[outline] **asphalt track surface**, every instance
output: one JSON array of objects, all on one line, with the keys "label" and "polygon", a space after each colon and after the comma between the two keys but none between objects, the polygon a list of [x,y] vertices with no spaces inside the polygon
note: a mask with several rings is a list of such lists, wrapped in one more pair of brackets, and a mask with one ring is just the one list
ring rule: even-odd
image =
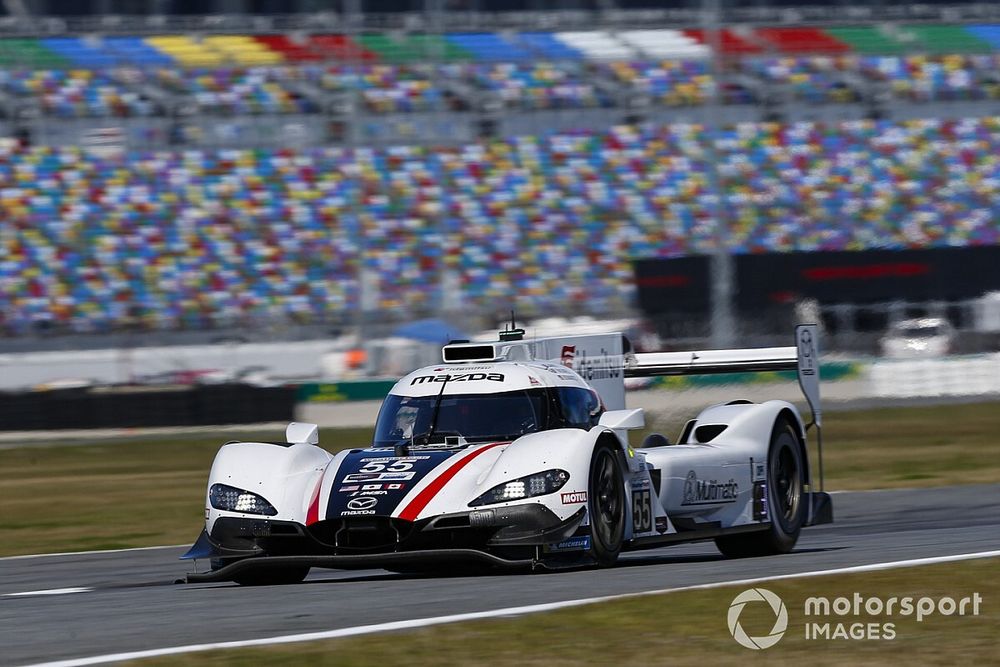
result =
[{"label": "asphalt track surface", "polygon": [[[1000,550],[1000,484],[948,488],[834,493],[835,524],[805,529],[793,554],[741,560],[724,560],[709,542],[624,554],[616,568],[548,573],[442,577],[399,575],[377,570],[347,572],[317,569],[300,585],[249,588],[226,583],[193,585],[173,583],[189,570],[190,564],[176,560],[185,548],[174,547],[115,552],[0,559],[0,664],[13,665],[199,643],[252,639],[608,595],[901,560]],[[37,592],[74,588],[86,590],[52,595]]]}]

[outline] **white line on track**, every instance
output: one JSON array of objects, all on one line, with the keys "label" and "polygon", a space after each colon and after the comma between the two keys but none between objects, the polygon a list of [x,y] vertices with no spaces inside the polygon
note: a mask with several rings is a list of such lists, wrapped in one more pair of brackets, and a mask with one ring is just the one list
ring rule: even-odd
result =
[{"label": "white line on track", "polygon": [[1000,550],[895,561],[806,572],[718,582],[674,588],[580,599],[451,615],[351,627],[332,630],[238,641],[207,643],[69,659],[36,664],[28,667],[74,667],[211,650],[251,647],[340,638],[374,633],[404,630],[465,621],[524,615],[615,600],[683,591],[747,585],[780,580],[875,571],[966,560],[1000,557]]},{"label": "white line on track", "polygon": [[12,593],[5,594],[1,597],[17,597],[40,596],[49,596],[88,592],[94,589],[87,587],[70,587],[72,588],[51,589]]},{"label": "white line on track", "polygon": [[98,555],[151,550],[156,550],[187,547],[189,544],[178,544],[174,545],[162,545],[146,547],[141,547],[117,549],[50,553],[20,555],[14,556],[0,557],[0,561],[66,556]]}]

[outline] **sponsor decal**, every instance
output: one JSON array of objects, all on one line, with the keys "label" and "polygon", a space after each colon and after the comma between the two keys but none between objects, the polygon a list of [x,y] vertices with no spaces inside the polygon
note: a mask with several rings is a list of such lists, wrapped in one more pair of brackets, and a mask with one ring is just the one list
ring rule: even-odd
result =
[{"label": "sponsor decal", "polygon": [[666,516],[659,516],[655,518],[655,528],[656,532],[662,534],[667,532],[669,524]]},{"label": "sponsor decal", "polygon": [[567,492],[561,494],[561,498],[562,504],[569,504],[584,503],[588,501],[587,491],[577,491],[575,492]]},{"label": "sponsor decal", "polygon": [[351,510],[341,511],[340,514],[341,516],[364,515],[374,515],[376,510],[356,510],[358,511]]},{"label": "sponsor decal", "polygon": [[369,473],[361,472],[359,473],[352,473],[345,476],[343,481],[351,483],[362,482],[387,481],[405,481],[412,480],[415,474],[414,472],[391,472]]},{"label": "sponsor decal", "polygon": [[538,379],[533,376],[528,376],[529,382],[532,386],[539,386],[542,384],[541,383]]},{"label": "sponsor decal", "polygon": [[415,473],[411,472],[388,472],[379,474],[379,480],[384,481],[404,481],[413,479]]},{"label": "sponsor decal", "polygon": [[564,345],[561,352],[560,359],[562,365],[573,369],[588,381],[604,379],[616,379],[622,377],[623,370],[621,358],[610,354],[603,346],[597,355],[588,355],[585,350],[577,350],[575,345]]},{"label": "sponsor decal", "polygon": [[367,510],[372,509],[376,506],[378,502],[377,498],[371,497],[357,497],[348,501],[347,506],[348,510]]},{"label": "sponsor decal", "polygon": [[737,482],[732,478],[724,482],[719,482],[715,479],[707,480],[699,480],[695,471],[689,470],[684,484],[682,505],[713,504],[734,502],[738,496],[739,490]]},{"label": "sponsor decal", "polygon": [[583,535],[569,538],[554,545],[548,545],[548,551],[576,551],[590,549],[590,535]]},{"label": "sponsor decal", "polygon": [[373,510],[358,510],[347,506],[348,501],[358,498],[372,498],[378,500],[377,514],[394,515],[398,509],[398,505],[413,484],[433,471],[438,466],[455,456],[455,452],[422,452],[418,455],[399,457],[393,456],[393,448],[377,449],[368,449],[349,452],[337,470],[333,492],[326,507],[326,518],[335,518],[343,516],[343,512],[377,513]]},{"label": "sponsor decal", "polygon": [[750,460],[752,477],[752,481],[766,481],[766,463],[762,462],[756,462],[752,457]]},{"label": "sponsor decal", "polygon": [[505,376],[501,373],[469,372],[471,373],[445,374],[434,376],[417,376],[411,380],[411,385],[420,384],[431,382],[435,383],[452,382],[479,381],[487,381],[504,382]]},{"label": "sponsor decal", "polygon": [[652,522],[653,514],[651,493],[649,489],[641,489],[632,491],[632,509],[633,533],[637,534],[650,532],[652,529]]},{"label": "sponsor decal", "polygon": [[[383,463],[388,464],[387,470],[397,470],[408,469],[409,466],[405,468],[399,467],[405,463],[413,463],[422,460],[429,460],[431,457],[427,455],[422,455],[418,456],[396,457],[393,456],[377,457],[367,457],[359,459],[361,463]],[[367,472],[367,466],[364,466]]]},{"label": "sponsor decal", "polygon": [[616,363],[616,358],[610,355],[602,346],[599,355],[588,357],[585,351],[581,351],[576,357],[574,369],[587,381],[606,379],[616,379],[622,376],[622,363]]},{"label": "sponsor decal", "polygon": [[[648,477],[636,477],[631,480],[630,483],[632,489],[635,490],[645,489],[649,488],[650,483]],[[629,453],[630,457],[634,457],[634,451],[629,446]]]}]

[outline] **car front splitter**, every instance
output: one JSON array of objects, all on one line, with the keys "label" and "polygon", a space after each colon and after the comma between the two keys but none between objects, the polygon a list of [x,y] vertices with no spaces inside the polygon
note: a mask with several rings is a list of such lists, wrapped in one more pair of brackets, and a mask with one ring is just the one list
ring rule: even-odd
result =
[{"label": "car front splitter", "polygon": [[537,562],[533,559],[507,559],[485,552],[472,549],[436,549],[407,552],[399,552],[376,554],[277,556],[267,556],[246,558],[212,571],[187,573],[185,583],[201,583],[231,581],[236,576],[250,571],[274,568],[299,567],[320,567],[334,569],[362,569],[383,568],[390,569],[394,566],[406,565],[410,566],[419,565],[431,566],[445,564],[477,564],[507,569],[532,568]]}]

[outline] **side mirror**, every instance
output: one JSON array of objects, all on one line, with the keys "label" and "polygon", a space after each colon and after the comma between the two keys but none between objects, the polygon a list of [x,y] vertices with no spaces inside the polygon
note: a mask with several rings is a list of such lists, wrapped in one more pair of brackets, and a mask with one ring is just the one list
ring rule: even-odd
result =
[{"label": "side mirror", "polygon": [[318,445],[319,441],[318,428],[317,424],[292,422],[286,427],[286,442],[290,444],[307,444]]},{"label": "side mirror", "polygon": [[645,424],[643,408],[634,409],[616,410],[604,412],[599,419],[598,425],[610,429],[627,429],[627,430],[644,428]]}]

